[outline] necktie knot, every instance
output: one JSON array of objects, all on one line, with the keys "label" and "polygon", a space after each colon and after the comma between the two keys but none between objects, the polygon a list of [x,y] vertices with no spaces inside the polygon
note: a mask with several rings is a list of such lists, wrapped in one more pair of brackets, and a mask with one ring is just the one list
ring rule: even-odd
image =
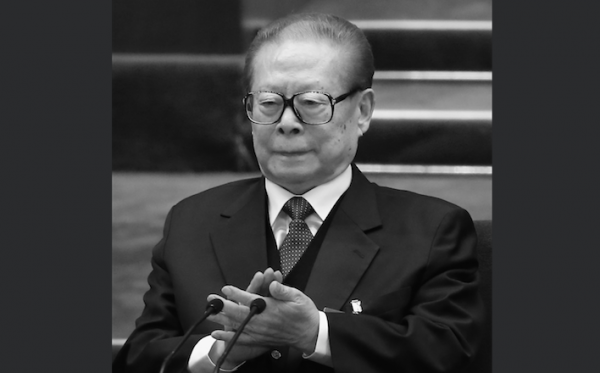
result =
[{"label": "necktie knot", "polygon": [[293,197],[285,203],[283,207],[283,211],[287,214],[294,220],[305,220],[307,216],[311,214],[314,210],[308,201],[301,197]]}]

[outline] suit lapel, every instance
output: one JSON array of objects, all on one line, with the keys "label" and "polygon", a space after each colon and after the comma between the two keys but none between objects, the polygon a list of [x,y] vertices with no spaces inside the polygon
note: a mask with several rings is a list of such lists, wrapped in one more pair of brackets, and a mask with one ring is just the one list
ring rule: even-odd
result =
[{"label": "suit lapel", "polygon": [[230,206],[221,213],[222,222],[211,234],[213,246],[226,283],[245,289],[256,271],[264,271],[267,267],[267,254],[265,233],[266,229],[266,205],[264,185],[264,179],[260,178],[253,186],[242,192],[239,198],[235,199]]},{"label": "suit lapel", "polygon": [[320,249],[312,270],[305,292],[314,302],[320,311],[325,307],[341,309],[375,256],[379,248],[377,244],[370,239],[365,232],[381,225],[374,188],[353,164],[353,180],[338,209]]}]

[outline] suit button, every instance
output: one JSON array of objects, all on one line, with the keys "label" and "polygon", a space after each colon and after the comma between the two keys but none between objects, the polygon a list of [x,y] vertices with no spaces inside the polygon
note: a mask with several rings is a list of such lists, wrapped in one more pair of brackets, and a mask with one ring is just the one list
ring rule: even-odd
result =
[{"label": "suit button", "polygon": [[273,359],[277,359],[281,358],[282,355],[281,354],[278,350],[273,350],[271,353],[271,355]]}]

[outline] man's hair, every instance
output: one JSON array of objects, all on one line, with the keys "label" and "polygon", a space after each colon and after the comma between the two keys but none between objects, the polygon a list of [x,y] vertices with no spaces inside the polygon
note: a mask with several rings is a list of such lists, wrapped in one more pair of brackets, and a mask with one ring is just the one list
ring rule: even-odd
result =
[{"label": "man's hair", "polygon": [[332,15],[313,13],[302,13],[291,15],[277,20],[260,30],[253,40],[249,48],[245,59],[244,74],[244,84],[246,91],[251,90],[254,59],[261,47],[268,43],[275,43],[290,40],[320,40],[329,41],[349,52],[350,62],[353,69],[349,74],[352,80],[350,88],[358,88],[365,89],[371,87],[374,71],[374,60],[370,45],[364,34],[357,26],[342,18]]}]

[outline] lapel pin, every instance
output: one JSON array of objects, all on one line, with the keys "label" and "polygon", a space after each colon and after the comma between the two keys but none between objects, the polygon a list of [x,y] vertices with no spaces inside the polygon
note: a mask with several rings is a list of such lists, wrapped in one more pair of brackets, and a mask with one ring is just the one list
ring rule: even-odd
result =
[{"label": "lapel pin", "polygon": [[351,300],[352,312],[354,314],[358,314],[362,312],[361,301],[357,299],[353,299],[355,300]]}]

